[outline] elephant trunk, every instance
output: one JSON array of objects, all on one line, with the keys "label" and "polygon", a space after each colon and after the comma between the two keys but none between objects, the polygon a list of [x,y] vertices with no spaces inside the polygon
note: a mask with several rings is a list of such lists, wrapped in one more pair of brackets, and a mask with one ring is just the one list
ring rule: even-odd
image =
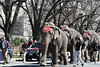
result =
[{"label": "elephant trunk", "polygon": [[42,51],[42,56],[40,60],[41,64],[42,65],[46,65],[46,59],[48,48],[50,42],[50,38],[49,34],[47,34],[42,38],[45,39],[41,42],[44,42],[45,40],[45,44],[43,44]]}]

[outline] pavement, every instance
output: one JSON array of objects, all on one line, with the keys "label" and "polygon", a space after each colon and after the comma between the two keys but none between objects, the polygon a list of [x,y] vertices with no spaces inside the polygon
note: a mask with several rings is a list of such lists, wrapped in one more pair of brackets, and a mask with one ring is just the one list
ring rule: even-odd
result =
[{"label": "pavement", "polygon": [[[51,65],[51,61],[47,61],[47,66],[40,66],[40,64],[38,64],[38,63],[34,58],[33,61],[30,61],[23,63],[22,58],[12,58],[11,61],[11,63],[5,65],[4,66],[0,60],[0,67],[53,67]],[[100,62],[94,63],[95,62],[91,62],[89,63],[85,63],[84,67],[100,67]],[[73,64],[64,65],[60,65],[59,63],[59,67],[73,67]],[[83,67],[81,65],[77,65],[76,67]]]}]

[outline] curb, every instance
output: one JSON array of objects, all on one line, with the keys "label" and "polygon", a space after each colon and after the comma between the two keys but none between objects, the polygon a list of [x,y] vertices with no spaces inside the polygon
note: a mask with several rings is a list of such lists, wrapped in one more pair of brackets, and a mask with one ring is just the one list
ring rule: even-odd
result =
[{"label": "curb", "polygon": [[14,58],[10,59],[15,61],[18,60],[22,60],[22,58]]}]

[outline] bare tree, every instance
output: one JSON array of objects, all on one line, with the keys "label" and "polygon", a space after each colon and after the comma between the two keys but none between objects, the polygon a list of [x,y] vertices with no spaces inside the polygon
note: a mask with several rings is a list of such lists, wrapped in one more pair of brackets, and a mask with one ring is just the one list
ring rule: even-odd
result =
[{"label": "bare tree", "polygon": [[[95,23],[99,25],[100,23],[100,22],[96,22],[96,20],[99,16],[100,18],[100,12],[99,14],[100,6],[100,1],[98,0],[69,0],[71,1],[67,2],[64,8],[65,9],[62,9],[60,13],[56,16],[57,20],[56,19],[57,24],[56,24],[59,28],[61,24],[62,25],[66,24],[70,27],[72,27],[79,31],[81,33],[83,33],[83,30],[87,29],[91,29],[92,24]],[[98,25],[97,30],[100,28]],[[63,4],[59,5],[60,6]]]},{"label": "bare tree", "polygon": [[40,26],[40,25],[45,23],[46,22],[53,22],[56,26],[60,27],[60,25],[62,25],[66,24],[70,27],[72,27],[79,31],[79,32],[83,33],[83,30],[86,29],[90,29],[92,24],[94,23],[95,19],[99,17],[99,15],[100,15],[98,11],[99,11],[100,5],[100,1],[98,0],[27,0],[26,4],[25,2],[25,7],[22,6],[22,7],[27,13],[29,17],[29,20],[31,24],[32,30],[32,34],[35,40],[37,37],[39,32]]},{"label": "bare tree", "polygon": [[[51,21],[55,23],[55,26],[57,24],[56,20],[56,16],[62,11],[62,8],[63,10],[67,2],[69,2],[69,0],[29,0],[25,3],[26,7],[23,7],[22,5],[22,7],[27,13],[29,17],[29,20],[31,24],[32,30],[32,34],[35,40],[36,38],[37,40],[37,37],[39,33],[40,25],[45,23],[46,22],[51,22]],[[59,7],[60,5],[60,9]],[[64,5],[61,5],[62,4]]]},{"label": "bare tree", "polygon": [[[67,25],[70,25],[68,26],[73,27],[77,30],[82,33],[84,29],[90,29],[95,20],[99,17],[100,17],[100,12],[99,14],[100,6],[100,1],[98,0],[71,0],[68,4],[67,6],[66,4],[66,7],[67,11],[62,10],[64,11],[63,14],[65,17],[64,16],[65,20],[61,23],[67,23]],[[100,22],[95,22],[99,25],[100,23]],[[65,15],[65,12],[69,12],[67,13]]]},{"label": "bare tree", "polygon": [[[16,23],[17,18],[20,8],[20,7],[25,0],[0,0],[0,5],[2,8],[2,13],[0,13],[0,17],[2,20],[1,24],[2,23],[0,26],[0,27],[3,31],[5,34],[5,36],[9,42],[10,39],[9,39],[11,35],[12,26]],[[14,13],[13,15],[13,8],[15,8]]]}]

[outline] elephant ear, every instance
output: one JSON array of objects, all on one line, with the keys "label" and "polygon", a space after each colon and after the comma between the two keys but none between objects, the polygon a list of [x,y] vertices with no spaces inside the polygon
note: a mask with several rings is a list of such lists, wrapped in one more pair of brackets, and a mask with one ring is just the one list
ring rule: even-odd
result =
[{"label": "elephant ear", "polygon": [[49,31],[52,36],[53,34],[53,39],[55,40],[58,36],[59,38],[60,33],[60,29],[56,27],[50,27],[50,31]]},{"label": "elephant ear", "polygon": [[60,29],[59,28],[55,28],[54,33],[54,39],[58,38],[60,34]]},{"label": "elephant ear", "polygon": [[60,33],[56,30],[54,34],[54,39],[58,38],[60,34],[58,34]]},{"label": "elephant ear", "polygon": [[49,33],[52,35],[54,35],[54,29],[52,28],[51,27]]},{"label": "elephant ear", "polygon": [[73,39],[74,38],[74,34],[72,30],[69,30],[70,39]]},{"label": "elephant ear", "polygon": [[73,39],[74,35],[70,35],[70,39]]}]

